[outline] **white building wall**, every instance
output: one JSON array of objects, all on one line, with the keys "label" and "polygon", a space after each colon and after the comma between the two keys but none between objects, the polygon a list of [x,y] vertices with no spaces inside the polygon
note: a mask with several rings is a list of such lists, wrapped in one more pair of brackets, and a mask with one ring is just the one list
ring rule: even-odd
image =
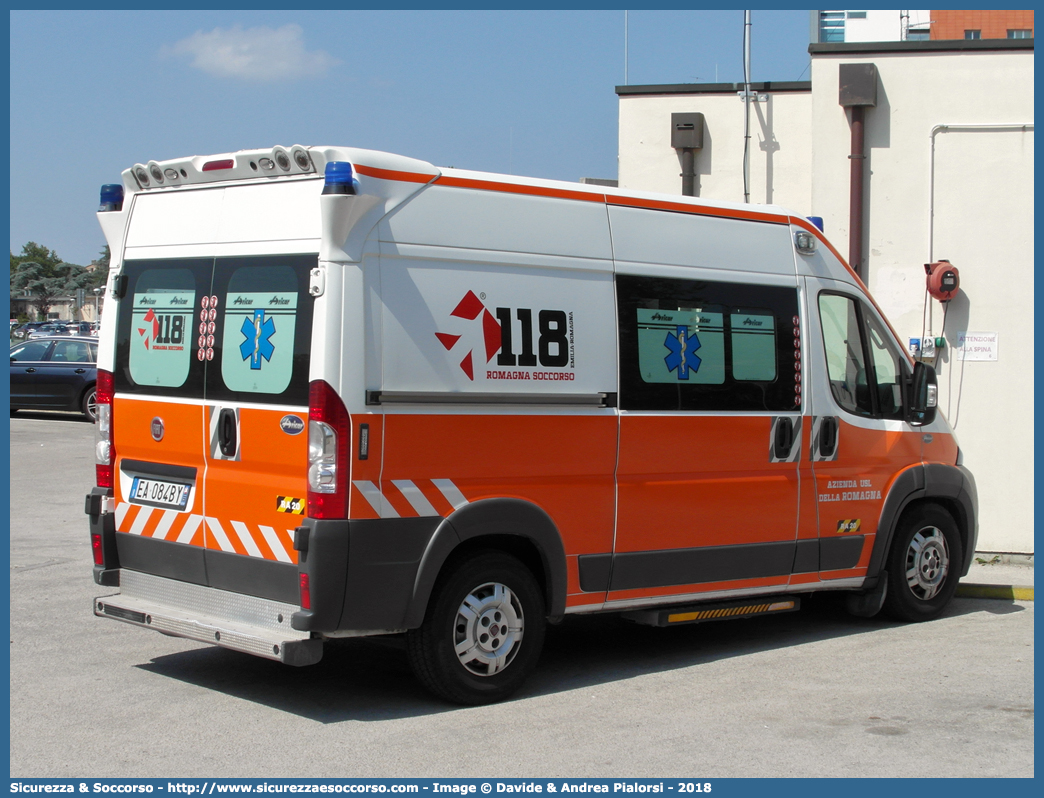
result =
[{"label": "white building wall", "polygon": [[[774,95],[770,127],[780,147],[773,152],[771,190],[767,178],[766,137],[755,121],[751,166],[753,203],[774,202],[802,214],[824,216],[826,234],[841,253],[848,253],[850,125],[837,99],[840,63],[875,63],[879,75],[878,106],[866,111],[866,180],[865,255],[870,289],[903,339],[922,336],[925,280],[923,265],[931,259],[947,258],[960,270],[962,291],[947,309],[943,332],[943,306],[931,300],[931,333],[945,336],[948,345],[937,361],[942,411],[954,424],[966,463],[977,479],[980,502],[979,551],[1033,552],[1033,420],[1034,154],[1032,129],[943,130],[935,135],[934,232],[930,225],[932,129],[938,125],[1033,125],[1033,50],[1013,51],[903,51],[813,55],[811,93]],[[717,200],[742,201],[742,103],[733,95],[620,96],[620,186],[626,188],[680,194],[680,163],[670,144],[670,112],[699,111],[706,116],[709,156],[697,155],[699,195]],[[1000,336],[997,361],[959,361],[955,353],[958,332],[996,332]]]},{"label": "white building wall", "polygon": [[[874,9],[861,11],[834,11],[825,13],[844,14],[844,41],[849,43],[854,42],[879,42],[904,40],[904,27],[923,29],[930,25],[930,10],[886,10]],[[818,40],[818,24],[820,11],[814,11],[813,16],[817,30],[814,40]]]},{"label": "white building wall", "polygon": [[[842,254],[848,252],[850,126],[844,109],[838,105],[838,68],[841,63],[875,63],[879,74],[878,107],[866,110],[867,198],[865,254],[869,287],[902,338],[921,337],[926,261],[945,258],[960,270],[962,292],[948,307],[945,334],[948,346],[937,362],[941,407],[956,428],[965,461],[978,480],[980,500],[980,551],[1033,552],[1033,414],[1024,409],[1033,396],[1033,362],[1031,341],[1033,336],[1033,131],[1016,130],[949,131],[936,134],[934,232],[930,237],[931,131],[937,125],[1033,124],[1033,59],[1032,50],[1015,53],[992,52],[819,55],[812,59],[813,212],[824,217],[827,234]],[[959,331],[999,332],[1000,348],[997,362],[962,362],[954,356]],[[940,336],[943,306],[931,299],[932,332]]]},{"label": "white building wall", "polygon": [[[619,118],[619,185],[623,188],[681,195],[681,162],[679,153],[671,147],[671,113],[700,112],[705,116],[704,147],[695,156],[696,195],[721,200],[742,202],[744,198],[742,165],[744,141],[744,105],[735,91],[727,93],[620,97]],[[769,92],[767,102],[751,103],[750,198],[753,203],[782,205],[805,215],[811,212],[811,151],[809,147],[811,116],[811,92]]]}]

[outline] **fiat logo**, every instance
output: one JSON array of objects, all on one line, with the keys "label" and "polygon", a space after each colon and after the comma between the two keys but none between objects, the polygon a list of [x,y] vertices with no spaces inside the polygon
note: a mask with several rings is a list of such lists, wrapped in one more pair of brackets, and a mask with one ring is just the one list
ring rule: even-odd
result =
[{"label": "fiat logo", "polygon": [[162,419],[158,417],[154,417],[151,422],[151,434],[154,440],[158,442],[161,441],[164,435],[164,423]]}]

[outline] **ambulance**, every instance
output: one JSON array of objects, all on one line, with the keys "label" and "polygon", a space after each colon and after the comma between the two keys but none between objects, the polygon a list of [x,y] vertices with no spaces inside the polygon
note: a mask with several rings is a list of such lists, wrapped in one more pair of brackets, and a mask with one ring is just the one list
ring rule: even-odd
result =
[{"label": "ambulance", "polygon": [[868,291],[815,225],[782,207],[728,203],[438,167],[407,157],[347,147],[280,147],[136,164],[103,190],[99,220],[112,254],[98,360],[97,485],[86,498],[97,584],[119,590],[94,600],[94,615],[298,666],[317,663],[328,640],[401,633],[413,671],[427,688],[452,703],[500,701],[518,688],[537,663],[547,627],[571,615],[613,612],[630,621],[659,627],[795,611],[812,591],[846,591],[851,612],[920,622],[940,615],[971,562],[977,535],[975,486],[950,427],[937,411],[934,371],[909,356]]}]

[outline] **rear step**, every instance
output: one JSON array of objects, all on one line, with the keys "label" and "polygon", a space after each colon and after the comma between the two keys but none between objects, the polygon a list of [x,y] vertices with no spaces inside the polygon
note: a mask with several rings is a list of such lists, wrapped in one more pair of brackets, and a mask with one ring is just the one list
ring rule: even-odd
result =
[{"label": "rear step", "polygon": [[122,569],[121,574],[121,593],[94,599],[95,616],[117,620],[170,635],[207,643],[296,666],[312,665],[322,658],[323,642],[291,628],[290,619],[297,606]]},{"label": "rear step", "polygon": [[711,621],[754,617],[762,615],[784,613],[797,611],[800,607],[800,599],[795,596],[775,596],[767,599],[763,598],[756,601],[743,600],[715,603],[709,603],[660,609],[627,612],[622,614],[623,618],[638,624],[658,627],[662,627]]}]

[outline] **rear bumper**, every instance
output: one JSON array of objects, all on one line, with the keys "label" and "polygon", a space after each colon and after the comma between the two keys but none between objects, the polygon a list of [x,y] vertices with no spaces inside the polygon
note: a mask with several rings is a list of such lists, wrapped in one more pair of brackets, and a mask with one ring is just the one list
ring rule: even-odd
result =
[{"label": "rear bumper", "polygon": [[291,616],[300,608],[294,605],[122,569],[120,573],[121,593],[94,599],[95,616],[121,621],[167,634],[207,643],[296,666],[314,664],[322,658],[323,642],[291,627]]}]

